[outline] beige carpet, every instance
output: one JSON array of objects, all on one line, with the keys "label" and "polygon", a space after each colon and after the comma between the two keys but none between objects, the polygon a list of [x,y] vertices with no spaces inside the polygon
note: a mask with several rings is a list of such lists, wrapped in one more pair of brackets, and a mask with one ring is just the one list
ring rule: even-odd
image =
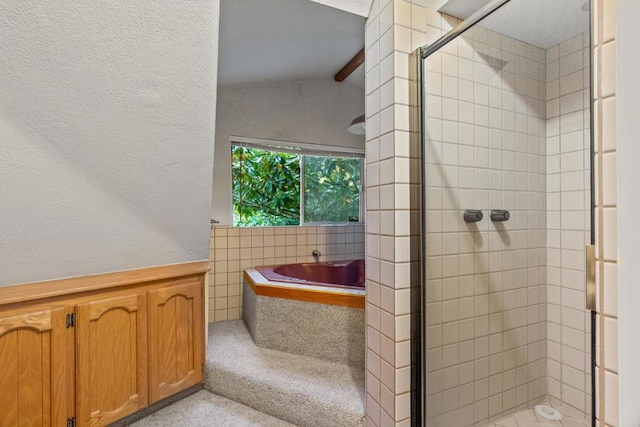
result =
[{"label": "beige carpet", "polygon": [[130,425],[137,427],[175,427],[179,426],[200,427],[251,427],[255,426],[266,427],[292,427],[293,425],[225,398],[213,394],[207,391],[201,391],[164,408]]}]

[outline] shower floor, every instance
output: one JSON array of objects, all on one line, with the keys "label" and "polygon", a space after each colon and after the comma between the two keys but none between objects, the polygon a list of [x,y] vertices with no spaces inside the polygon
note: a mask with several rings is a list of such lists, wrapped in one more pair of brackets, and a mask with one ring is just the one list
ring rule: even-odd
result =
[{"label": "shower floor", "polygon": [[536,413],[534,408],[522,410],[500,420],[487,424],[486,427],[591,427],[591,421],[568,411],[550,402],[541,403],[547,405],[559,410],[562,414],[562,419],[559,421],[550,420],[543,417]]}]

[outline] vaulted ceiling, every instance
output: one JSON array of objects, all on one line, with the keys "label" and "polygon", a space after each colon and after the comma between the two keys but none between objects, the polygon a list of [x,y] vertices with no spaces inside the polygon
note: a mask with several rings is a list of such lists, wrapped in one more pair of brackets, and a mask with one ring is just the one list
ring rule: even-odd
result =
[{"label": "vaulted ceiling", "polygon": [[[238,86],[258,83],[318,78],[332,78],[364,45],[364,17],[309,0],[221,0],[221,9],[218,83],[221,87]],[[364,66],[360,66],[346,81],[364,88]],[[371,0],[343,1],[339,3],[351,4],[353,10]],[[322,0],[323,3],[336,3],[336,0]]]}]

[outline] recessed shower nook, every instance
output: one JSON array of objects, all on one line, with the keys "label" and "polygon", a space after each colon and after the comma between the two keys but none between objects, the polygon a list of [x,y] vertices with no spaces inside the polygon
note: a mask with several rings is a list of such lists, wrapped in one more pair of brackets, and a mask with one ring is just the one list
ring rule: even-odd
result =
[{"label": "recessed shower nook", "polygon": [[462,426],[479,425],[591,425],[594,406],[593,381],[595,359],[592,354],[595,317],[585,295],[589,289],[585,267],[585,247],[593,243],[592,140],[592,121],[590,4],[584,1],[536,2],[523,0],[478,2],[448,1],[439,10],[439,19],[431,10],[421,34],[426,42],[411,54],[410,76],[413,93],[411,139],[422,148],[415,153],[422,170],[421,192],[414,199],[421,209],[422,227],[415,227],[424,259],[415,260],[423,272],[413,292],[423,316],[414,323],[415,358],[420,359],[422,403],[413,408],[426,425]]}]

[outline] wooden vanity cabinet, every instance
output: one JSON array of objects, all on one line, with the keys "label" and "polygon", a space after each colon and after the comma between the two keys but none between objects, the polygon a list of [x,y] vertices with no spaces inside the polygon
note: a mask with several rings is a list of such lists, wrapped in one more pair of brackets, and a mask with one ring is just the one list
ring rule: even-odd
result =
[{"label": "wooden vanity cabinet", "polygon": [[[36,284],[0,289],[0,427],[27,426],[105,426],[201,382],[204,353],[204,279],[208,266],[206,262],[162,267],[89,277],[90,286],[82,284],[82,278],[57,281],[76,291],[51,297],[51,289],[43,287],[44,296],[28,298],[29,292],[38,295]],[[115,286],[107,285],[110,279]]]},{"label": "wooden vanity cabinet", "polygon": [[149,319],[149,381],[150,403],[154,403],[178,392],[201,382],[204,351],[203,344],[204,327],[202,286],[196,279],[181,284],[150,291],[148,295]]},{"label": "wooden vanity cabinet", "polygon": [[73,377],[70,373],[73,368],[73,331],[66,327],[67,315],[70,309],[62,306],[34,307],[24,310],[12,310],[0,313],[0,426],[66,426],[67,420],[73,413]]},{"label": "wooden vanity cabinet", "polygon": [[79,425],[107,425],[147,406],[147,316],[146,295],[142,293],[132,293],[126,295],[108,296],[80,304],[76,308],[76,343],[77,413],[76,417]]}]

